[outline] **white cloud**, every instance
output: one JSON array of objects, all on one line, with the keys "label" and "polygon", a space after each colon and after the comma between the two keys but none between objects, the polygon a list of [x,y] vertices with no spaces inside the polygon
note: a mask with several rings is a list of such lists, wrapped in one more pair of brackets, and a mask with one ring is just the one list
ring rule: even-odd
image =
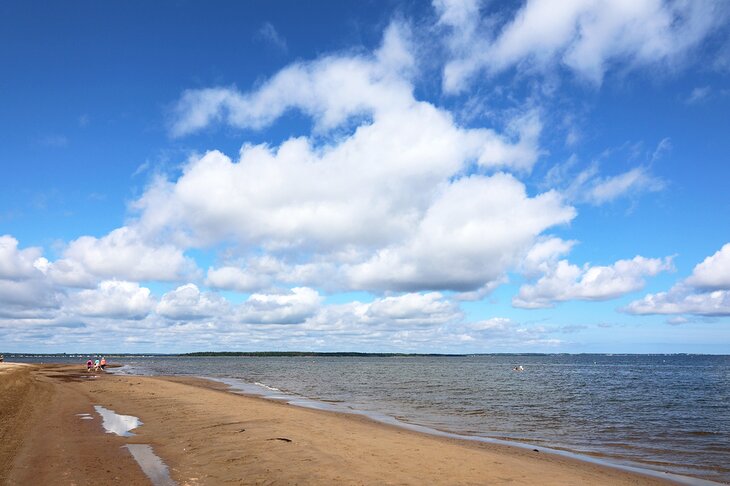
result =
[{"label": "white cloud", "polygon": [[644,298],[632,302],[622,310],[634,314],[685,314],[703,316],[723,316],[730,315],[730,243],[727,243],[718,251],[695,266],[692,275],[688,278],[672,287],[669,291],[646,295]]},{"label": "white cloud", "polygon": [[190,283],[179,287],[163,295],[156,307],[156,313],[164,317],[175,320],[193,320],[207,317],[222,316],[229,312],[230,306],[228,302],[223,298],[209,292],[200,292],[199,288],[194,284]]},{"label": "white cloud", "polygon": [[[647,192],[656,192],[665,189],[667,185],[666,181],[652,173],[651,166],[672,148],[669,138],[663,138],[653,150],[645,150],[642,143],[627,143],[619,147],[606,150],[585,167],[581,169],[579,157],[574,153],[566,162],[556,164],[549,169],[544,180],[544,186],[559,189],[569,201],[577,203],[586,203],[597,206],[612,202],[622,198],[633,198]],[[643,159],[644,163],[614,175],[601,175],[600,166],[606,163],[606,159],[610,159],[611,164],[621,163],[625,160],[633,165],[637,159]]]},{"label": "white cloud", "polygon": [[463,328],[464,335],[471,337],[475,344],[482,346],[482,349],[505,349],[511,351],[529,346],[547,350],[555,348],[563,343],[560,339],[550,337],[550,330],[543,326],[528,326],[503,317],[495,317],[471,323],[464,323]]},{"label": "white cloud", "polygon": [[[449,114],[423,102],[416,101],[413,96],[413,85],[409,79],[414,63],[410,50],[407,28],[393,23],[385,32],[382,46],[371,56],[332,56],[305,63],[295,63],[283,69],[254,92],[243,93],[231,88],[213,88],[186,91],[178,102],[171,131],[174,135],[181,136],[204,128],[216,121],[222,121],[239,128],[262,128],[271,124],[290,109],[296,109],[312,118],[318,132],[325,132],[344,124],[353,117],[372,117],[372,123],[361,123],[351,144],[344,144],[338,154],[343,155],[363,150],[362,143],[387,143],[385,149],[414,146],[413,154],[401,149],[400,155],[428,155],[421,150],[431,137],[436,137],[427,147],[437,152],[424,160],[425,169],[433,165],[434,159],[443,161],[442,171],[455,159],[474,159],[486,166],[504,166],[530,169],[538,155],[536,144],[541,128],[539,117],[532,113],[515,120],[510,136],[519,138],[519,143],[511,143],[510,139],[487,129],[461,130],[455,126]],[[393,145],[398,138],[392,135],[385,140],[383,130],[396,131],[397,135],[406,137],[403,144]],[[448,148],[456,151],[456,157],[446,157],[443,151]]]},{"label": "white cloud", "polygon": [[665,185],[662,180],[650,174],[648,168],[644,167],[637,167],[616,176],[599,179],[595,180],[584,196],[587,201],[596,205],[600,205],[614,200],[626,194],[634,194],[647,191],[655,192],[663,189]]},{"label": "white cloud", "polygon": [[49,309],[56,309],[61,307],[63,300],[63,292],[55,288],[46,280],[39,276],[38,278],[31,278],[20,280],[10,280],[0,279],[0,305],[6,313],[19,314],[34,310],[42,309],[45,311]]},{"label": "white cloud", "polygon": [[236,309],[236,319],[242,323],[261,324],[300,324],[317,312],[322,299],[316,290],[305,287],[295,287],[290,290],[275,294],[254,293],[241,306]]},{"label": "white cloud", "polygon": [[48,262],[42,255],[42,250],[35,247],[20,249],[18,240],[10,235],[2,235],[0,239],[0,318],[32,319],[41,316],[48,316],[51,311],[61,307],[63,299],[63,292],[53,286],[44,276],[48,266]]},{"label": "white cloud", "polygon": [[282,269],[270,271],[233,261],[208,270],[207,283],[215,288],[251,291],[279,284],[320,286],[335,290],[346,288],[408,291],[425,289],[490,290],[544,229],[570,221],[576,213],[552,191],[529,198],[522,183],[509,174],[489,174],[496,169],[527,173],[540,155],[539,140],[542,125],[536,110],[514,116],[502,135],[491,129],[458,127],[449,112],[414,98],[410,77],[415,69],[407,29],[395,23],[385,33],[382,46],[372,55],[338,55],[292,64],[248,94],[229,88],[187,91],[180,101],[173,132],[181,136],[220,120],[236,127],[260,128],[273,123],[289,109],[296,109],[313,119],[315,136],[288,139],[276,147],[244,144],[238,162],[215,150],[189,160],[177,180],[156,179],[133,207],[139,214],[134,226],[144,235],[163,235],[179,247],[229,244],[237,256],[263,255],[280,261]]},{"label": "white cloud", "polygon": [[83,290],[71,295],[67,309],[80,316],[120,319],[130,319],[137,320],[145,318],[154,308],[155,302],[148,288],[142,287],[137,283],[125,281],[107,280],[99,283],[97,288]]},{"label": "white cloud", "polygon": [[60,259],[53,262],[49,262],[44,259],[43,271],[50,280],[55,284],[64,287],[70,287],[91,288],[95,287],[99,279],[87,271],[82,264],[74,260],[68,259]]},{"label": "white cloud", "polygon": [[38,270],[35,265],[36,261],[41,257],[43,251],[39,248],[32,248],[18,249],[18,240],[10,235],[2,235],[0,238],[0,279],[16,280],[30,278],[36,274]]},{"label": "white cloud", "polygon": [[630,313],[642,315],[649,314],[663,314],[667,315],[678,314],[687,314],[703,316],[730,316],[730,290],[719,290],[703,293],[694,293],[691,288],[680,284],[674,287],[670,291],[647,295],[642,299],[631,302],[623,311]]},{"label": "white cloud", "polygon": [[499,317],[496,317],[484,320],[475,322],[469,325],[470,330],[478,331],[499,332],[510,330],[509,329],[514,326],[514,322],[511,319]]},{"label": "white cloud", "polygon": [[521,287],[517,296],[513,297],[513,305],[522,308],[541,308],[552,307],[557,302],[572,300],[608,300],[641,289],[645,285],[644,276],[654,276],[663,271],[667,271],[673,268],[671,258],[656,259],[637,256],[630,260],[620,260],[610,266],[591,266],[586,264],[581,268],[562,259],[554,265],[534,284],[526,284]]},{"label": "white cloud", "polygon": [[253,272],[249,272],[239,267],[228,266],[217,268],[209,268],[207,274],[206,284],[216,289],[233,290],[240,292],[248,292],[260,289],[269,285],[272,282],[266,276]]},{"label": "white cloud", "polygon": [[544,230],[555,225],[568,222],[576,215],[573,209],[563,204],[558,194],[550,192],[531,198],[527,197],[524,186],[509,174],[497,174],[491,177],[471,177],[461,179],[446,187],[430,208],[411,238],[402,244],[382,249],[366,262],[348,267],[348,273],[354,287],[368,289],[424,290],[429,289],[473,290],[501,277],[508,268],[518,263],[518,257],[531,246],[535,238]]},{"label": "white cloud", "polygon": [[[439,16],[439,24],[459,29],[453,34],[457,35],[461,32],[466,34],[470,34],[474,32],[480,19],[480,7],[483,2],[480,0],[434,0],[433,5]],[[467,40],[471,39],[470,35]]]},{"label": "white cloud", "polygon": [[157,242],[149,242],[133,227],[126,226],[117,229],[102,238],[83,236],[71,242],[64,252],[63,268],[59,265],[54,268],[59,274],[56,278],[63,282],[66,277],[70,283],[78,279],[83,281],[83,272],[102,278],[113,279],[175,281],[195,272],[195,263],[183,255],[181,250],[169,244]]},{"label": "white cloud", "polygon": [[[434,3],[441,23],[450,26],[451,37],[449,43],[452,55],[444,70],[444,90],[451,92],[462,91],[478,73],[494,74],[516,66],[526,71],[543,71],[558,63],[590,82],[599,84],[612,65],[638,66],[675,63],[703,41],[726,18],[727,8],[723,2],[714,0],[687,2],[683,1],[641,0],[573,0],[561,2],[560,9],[547,0],[529,0],[500,28],[496,28],[493,20],[480,29],[474,18],[477,13],[473,2],[444,2],[440,0]],[[456,8],[460,4],[469,8]],[[443,8],[444,3],[452,8]]]},{"label": "white cloud", "polygon": [[526,254],[521,263],[520,270],[524,275],[530,278],[534,278],[542,274],[548,273],[550,269],[556,266],[558,258],[569,253],[577,241],[568,241],[554,237],[545,237],[539,239]]},{"label": "white cloud", "polygon": [[586,168],[578,172],[571,171],[578,161],[572,157],[568,162],[554,166],[547,174],[546,181],[550,186],[563,185],[561,191],[568,200],[580,203],[587,203],[597,206],[612,202],[623,197],[634,197],[646,192],[655,192],[663,190],[666,186],[665,180],[653,175],[648,167],[642,166],[635,167],[625,172],[612,176],[599,176],[598,163],[592,163]]},{"label": "white cloud", "polygon": [[212,122],[222,120],[239,128],[261,128],[273,122],[289,109],[298,109],[312,117],[321,131],[331,129],[341,124],[353,115],[365,115],[400,110],[412,101],[410,84],[400,76],[412,68],[413,60],[405,46],[403,27],[393,24],[385,33],[383,47],[371,58],[339,56],[325,57],[312,62],[295,63],[283,69],[253,93],[243,94],[228,88],[215,88],[186,91],[177,106],[171,130],[173,135],[181,136],[203,128]]},{"label": "white cloud", "polygon": [[461,313],[453,303],[444,299],[442,294],[436,292],[424,293],[426,294],[412,293],[379,299],[369,304],[365,316],[377,322],[382,321],[391,322],[398,326],[413,324],[421,326],[428,326],[445,323],[462,317]]},{"label": "white cloud", "polygon": [[275,28],[270,22],[265,22],[257,32],[257,37],[267,42],[281,52],[286,53],[288,49],[286,40]]},{"label": "white cloud", "polygon": [[388,244],[410,232],[427,209],[442,184],[459,172],[468,161],[478,159],[485,164],[524,163],[523,149],[513,147],[488,130],[463,130],[456,127],[448,115],[425,103],[416,103],[408,110],[377,119],[373,123],[360,126],[353,135],[336,145],[316,149],[304,138],[289,139],[274,151],[264,146],[243,146],[239,162],[234,162],[219,152],[214,151],[190,162],[176,182],[157,181],[135,205],[142,212],[140,220],[142,227],[154,231],[177,228],[196,244],[204,244],[230,238],[249,244],[265,244],[269,247],[302,247],[310,249],[341,247],[349,245],[368,246]]},{"label": "white cloud", "polygon": [[702,289],[721,289],[730,290],[730,243],[726,243],[721,249],[711,256],[707,257],[705,260],[694,267],[692,275],[685,282],[694,287]]},{"label": "white cloud", "polygon": [[699,104],[705,101],[710,97],[712,90],[709,86],[705,86],[701,87],[696,87],[691,91],[690,95],[686,98],[685,103],[689,105]]}]

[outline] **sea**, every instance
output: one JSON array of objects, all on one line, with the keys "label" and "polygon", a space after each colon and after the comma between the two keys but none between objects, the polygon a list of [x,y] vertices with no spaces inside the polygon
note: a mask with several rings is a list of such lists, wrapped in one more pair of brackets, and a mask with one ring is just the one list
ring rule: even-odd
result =
[{"label": "sea", "polygon": [[[326,357],[316,356],[276,357],[179,357],[166,356],[113,358],[109,361],[123,365],[116,373],[151,375],[188,375],[215,379],[231,385],[234,391],[259,395],[303,406],[367,415],[375,419],[440,434],[447,433],[474,439],[501,440],[572,453],[614,464],[692,477],[730,484],[730,356],[706,355],[613,355],[609,354],[499,355],[464,356]],[[70,359],[85,363],[85,356]]]}]

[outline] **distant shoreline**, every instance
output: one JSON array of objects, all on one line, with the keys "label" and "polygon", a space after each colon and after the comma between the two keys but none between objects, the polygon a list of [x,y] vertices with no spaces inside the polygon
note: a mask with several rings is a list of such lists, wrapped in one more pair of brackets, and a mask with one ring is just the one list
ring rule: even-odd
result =
[{"label": "distant shoreline", "polygon": [[84,358],[90,356],[124,357],[454,357],[499,356],[521,356],[525,357],[534,356],[730,356],[730,354],[714,353],[601,353],[511,353],[507,352],[491,353],[465,353],[461,354],[439,353],[396,353],[339,351],[331,352],[299,351],[201,351],[186,353],[100,353],[96,352],[86,353],[44,353],[22,352],[0,352],[6,359],[13,358],[56,358],[60,357],[71,358],[75,357]]}]

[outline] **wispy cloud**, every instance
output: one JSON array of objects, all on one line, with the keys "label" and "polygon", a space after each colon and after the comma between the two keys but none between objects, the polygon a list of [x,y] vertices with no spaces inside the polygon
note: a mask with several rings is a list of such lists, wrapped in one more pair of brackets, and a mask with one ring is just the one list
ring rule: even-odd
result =
[{"label": "wispy cloud", "polygon": [[443,76],[444,89],[449,92],[463,92],[478,74],[492,75],[514,67],[525,72],[545,72],[559,66],[596,85],[601,83],[606,72],[614,65],[632,67],[679,62],[727,19],[728,9],[724,2],[710,0],[693,2],[638,0],[628,4],[610,1],[581,0],[563,3],[556,9],[552,3],[539,0],[528,0],[514,15],[501,25],[494,23],[499,17],[487,5],[480,9],[480,2],[467,1],[436,0],[434,5],[439,15],[439,23],[447,28],[452,59],[445,66]]},{"label": "wispy cloud", "polygon": [[710,96],[712,92],[711,87],[707,86],[703,86],[694,88],[685,100],[685,103],[690,105],[699,104],[706,101]]},{"label": "wispy cloud", "polygon": [[260,40],[264,41],[275,49],[283,53],[288,53],[288,47],[285,39],[275,28],[270,22],[265,22],[256,33],[255,37]]},{"label": "wispy cloud", "polygon": [[63,148],[69,146],[69,140],[66,136],[62,135],[55,134],[44,137],[39,140],[39,143],[44,146],[56,148]]}]

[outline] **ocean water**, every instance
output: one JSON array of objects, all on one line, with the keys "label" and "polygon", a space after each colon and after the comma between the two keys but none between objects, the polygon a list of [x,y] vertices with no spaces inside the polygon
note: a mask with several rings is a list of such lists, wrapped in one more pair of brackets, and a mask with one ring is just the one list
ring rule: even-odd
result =
[{"label": "ocean water", "polygon": [[[335,409],[362,411],[456,434],[505,439],[605,458],[612,462],[730,483],[730,356],[678,355],[484,355],[456,357],[328,357],[122,358],[122,373],[190,375],[216,378],[276,398],[289,397],[295,402],[303,397]],[[523,372],[512,371],[517,364],[525,367]]]}]

